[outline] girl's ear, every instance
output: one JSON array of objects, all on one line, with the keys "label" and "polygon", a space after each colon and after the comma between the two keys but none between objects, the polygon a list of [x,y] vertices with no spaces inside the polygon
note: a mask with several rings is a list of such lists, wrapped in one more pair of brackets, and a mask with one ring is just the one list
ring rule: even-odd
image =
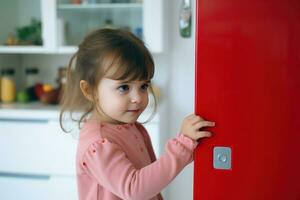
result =
[{"label": "girl's ear", "polygon": [[80,88],[83,94],[89,101],[93,101],[92,94],[90,93],[91,89],[90,90],[89,85],[87,81],[83,80],[81,80],[80,83]]}]

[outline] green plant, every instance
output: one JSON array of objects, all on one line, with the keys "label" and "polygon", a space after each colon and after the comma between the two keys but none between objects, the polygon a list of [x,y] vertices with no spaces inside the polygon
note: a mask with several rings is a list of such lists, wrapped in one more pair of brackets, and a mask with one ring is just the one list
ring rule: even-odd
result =
[{"label": "green plant", "polygon": [[33,18],[31,21],[30,25],[24,26],[16,29],[17,33],[17,36],[20,44],[25,45],[42,45],[41,28],[41,22]]}]

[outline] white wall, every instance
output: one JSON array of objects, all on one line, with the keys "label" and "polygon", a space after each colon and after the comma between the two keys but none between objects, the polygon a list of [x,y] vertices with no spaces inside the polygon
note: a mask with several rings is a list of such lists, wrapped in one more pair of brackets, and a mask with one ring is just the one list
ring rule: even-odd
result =
[{"label": "white wall", "polygon": [[[169,78],[167,94],[168,100],[168,127],[169,137],[174,137],[180,129],[182,119],[187,115],[193,113],[194,109],[194,76],[195,72],[194,70],[195,58],[194,54],[195,34],[192,34],[192,37],[187,39],[180,37],[178,29],[178,22],[180,6],[182,0],[168,0],[168,4],[170,8],[169,16],[168,20],[170,25],[168,32],[170,40],[169,43],[169,54],[168,54],[170,65],[168,68]],[[193,163],[192,163],[184,169],[168,187],[166,193],[168,194],[164,197],[168,200],[193,200]],[[195,9],[193,11],[193,32],[195,32]],[[192,0],[192,5],[194,9],[196,1]]]}]

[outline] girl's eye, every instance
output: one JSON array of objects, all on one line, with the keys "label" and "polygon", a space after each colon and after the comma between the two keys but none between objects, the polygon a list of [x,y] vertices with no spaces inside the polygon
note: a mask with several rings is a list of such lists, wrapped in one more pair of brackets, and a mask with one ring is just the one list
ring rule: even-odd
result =
[{"label": "girl's eye", "polygon": [[147,90],[149,86],[150,85],[146,83],[141,86],[142,90]]},{"label": "girl's eye", "polygon": [[122,85],[118,87],[118,90],[121,92],[125,92],[129,90],[129,86],[127,85]]}]

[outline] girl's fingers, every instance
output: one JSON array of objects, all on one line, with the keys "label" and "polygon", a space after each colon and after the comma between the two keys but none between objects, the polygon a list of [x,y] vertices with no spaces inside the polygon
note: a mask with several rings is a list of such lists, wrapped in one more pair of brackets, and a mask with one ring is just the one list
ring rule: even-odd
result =
[{"label": "girl's fingers", "polygon": [[214,127],[215,126],[215,122],[207,121],[201,121],[195,124],[196,131],[197,130],[198,130],[205,127]]},{"label": "girl's fingers", "polygon": [[197,137],[200,138],[207,137],[211,137],[212,135],[212,133],[208,131],[198,131],[197,133]]},{"label": "girl's fingers", "polygon": [[186,119],[190,120],[194,118],[196,115],[192,114],[188,116],[187,115]]},{"label": "girl's fingers", "polygon": [[193,125],[201,121],[204,121],[203,118],[202,118],[199,116],[194,115],[193,117],[189,119],[190,123]]}]

